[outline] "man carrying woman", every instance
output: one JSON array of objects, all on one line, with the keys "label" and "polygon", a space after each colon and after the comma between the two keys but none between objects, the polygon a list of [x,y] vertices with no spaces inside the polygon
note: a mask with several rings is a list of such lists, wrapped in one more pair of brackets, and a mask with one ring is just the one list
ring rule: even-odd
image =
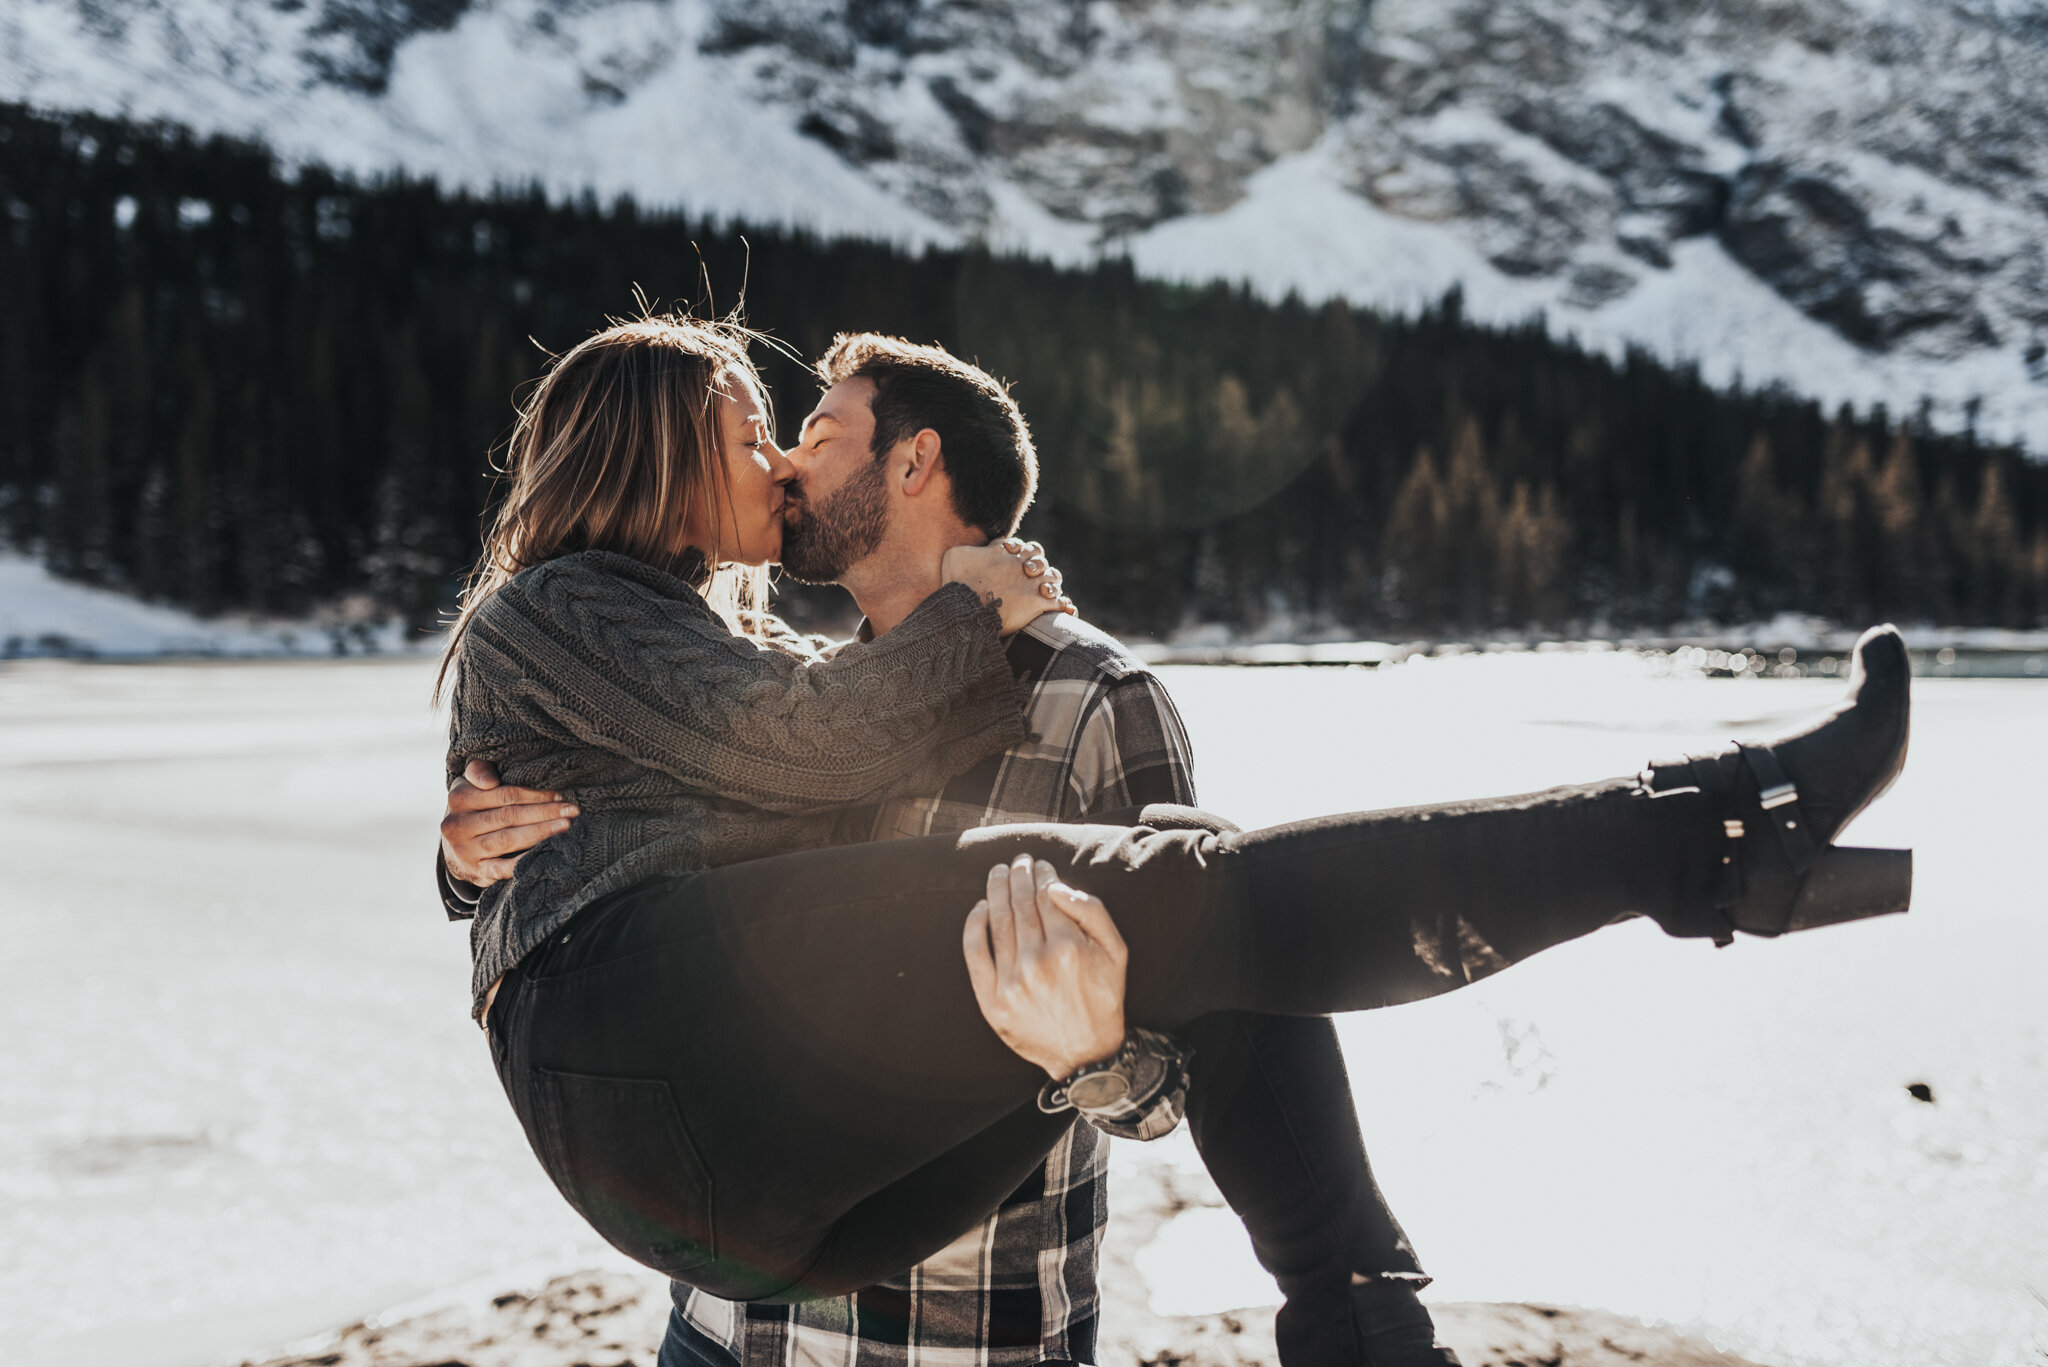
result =
[{"label": "man carrying woman", "polygon": [[[966,834],[847,846],[860,807],[934,790],[1022,740],[1025,698],[1000,643],[1031,583],[954,553],[952,583],[905,602],[886,634],[824,653],[741,612],[742,573],[782,552],[784,490],[797,473],[767,437],[758,384],[731,334],[675,319],[612,328],[563,357],[534,395],[514,442],[510,488],[455,638],[451,772],[486,759],[523,787],[565,791],[584,816],[531,852],[478,905],[475,990],[507,1092],[550,1176],[610,1241],[649,1265],[721,1297],[776,1303],[845,1294],[911,1267],[984,1218],[1043,1162],[1072,1119],[1041,1107],[1124,1100],[1147,1032],[1200,1032],[1230,1013],[1313,1018],[1436,994],[1632,913],[1681,935],[1765,934],[1904,907],[1906,855],[1832,849],[1833,834],[1896,776],[1907,739],[1904,658],[1894,633],[1867,637],[1851,703],[1806,733],[1597,785],[1238,833],[1216,819],[1143,812],[1117,824],[999,826]],[[1052,1048],[1020,1028],[1033,965],[1050,963],[1103,1007]],[[886,497],[924,490],[947,464],[938,428],[899,437],[879,467]],[[1221,1187],[1252,1223],[1262,1153],[1204,1145]]]},{"label": "man carrying woman", "polygon": [[[778,1367],[785,1359],[869,1363],[963,1355],[993,1367],[1093,1358],[1107,1155],[1097,1131],[1135,1139],[1169,1132],[1185,1108],[1199,1148],[1243,1154],[1235,1197],[1262,1260],[1289,1296],[1277,1328],[1286,1367],[1427,1366],[1450,1362],[1415,1291],[1428,1280],[1371,1176],[1333,1027],[1327,1019],[1221,1012],[1150,1048],[1186,1053],[1190,1088],[1176,1058],[1161,1060],[1150,1093],[1124,1099],[1123,1115],[1070,1126],[1039,1168],[990,1215],[930,1258],[875,1287],[799,1305],[740,1307],[680,1283],[662,1367],[688,1361]],[[817,367],[825,390],[788,457],[798,476],[787,489],[781,564],[794,578],[845,585],[866,612],[860,635],[869,640],[932,590],[939,556],[953,547],[980,545],[1013,530],[1035,491],[1036,457],[1022,413],[994,378],[940,350],[867,334],[840,339]],[[941,789],[884,804],[861,837],[898,838],[1017,822],[1095,820],[1116,810],[1195,802],[1191,754],[1179,716],[1159,680],[1116,642],[1069,616],[1048,612],[1008,638],[1007,660],[1028,689],[1025,742],[984,759]],[[553,795],[503,787],[479,761],[484,788],[457,781],[442,839],[446,861],[463,879],[442,884],[452,915],[472,915],[477,888],[511,872],[519,853],[567,826]],[[942,456],[933,479],[912,492],[883,477],[898,446],[929,430]]]}]

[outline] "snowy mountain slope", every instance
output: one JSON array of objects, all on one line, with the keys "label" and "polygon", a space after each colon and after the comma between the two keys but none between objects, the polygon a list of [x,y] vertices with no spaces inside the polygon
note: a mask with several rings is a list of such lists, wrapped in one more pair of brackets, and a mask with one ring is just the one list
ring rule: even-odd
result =
[{"label": "snowy mountain slope", "polygon": [[1642,345],[1722,379],[1779,380],[1824,399],[1909,406],[1926,394],[1950,424],[1981,398],[1980,427],[2048,451],[2048,86],[2048,16],[2014,0],[981,0],[0,0],[0,98],[172,119],[267,138],[284,153],[366,170],[400,165],[473,186],[527,180],[915,244],[975,239],[1070,260],[1127,250],[1146,271],[1408,306],[1462,284],[1470,313],[1505,320],[1543,309],[1556,327],[1601,346]]},{"label": "snowy mountain slope", "polygon": [[[286,156],[366,172],[399,167],[480,189],[537,182],[564,194],[590,189],[731,216],[908,241],[950,235],[894,198],[776,110],[762,110],[743,90],[730,61],[698,51],[713,16],[694,2],[530,0],[452,17],[438,26],[400,20],[430,10],[429,0],[327,0],[316,7],[255,0],[0,0],[0,98],[177,122],[264,140]],[[461,0],[435,0],[431,9],[461,11]]]}]

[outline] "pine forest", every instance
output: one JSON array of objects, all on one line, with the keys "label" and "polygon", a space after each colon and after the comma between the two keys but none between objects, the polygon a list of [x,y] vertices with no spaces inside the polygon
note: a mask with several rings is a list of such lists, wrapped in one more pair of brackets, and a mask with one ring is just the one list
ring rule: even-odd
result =
[{"label": "pine forest", "polygon": [[[0,538],[69,577],[200,610],[296,613],[351,596],[428,628],[446,612],[475,547],[494,460],[522,389],[557,352],[647,297],[723,313],[743,300],[747,321],[808,358],[840,331],[874,329],[941,344],[1010,380],[1042,451],[1044,487],[1024,529],[1050,545],[1088,615],[1112,630],[1156,634],[1198,621],[1254,628],[1273,619],[1387,637],[1653,627],[1688,620],[1748,621],[1791,610],[1841,620],[2032,626],[2048,620],[2048,466],[1970,435],[1936,434],[1920,412],[1833,413],[1782,392],[1724,391],[1640,354],[1613,361],[1550,339],[1539,319],[1510,329],[1474,325],[1453,297],[1413,318],[1144,280],[1116,260],[1079,271],[968,250],[915,253],[514,190],[480,198],[398,178],[369,185],[174,128],[0,107]],[[798,359],[760,349],[786,439],[817,391]]]}]

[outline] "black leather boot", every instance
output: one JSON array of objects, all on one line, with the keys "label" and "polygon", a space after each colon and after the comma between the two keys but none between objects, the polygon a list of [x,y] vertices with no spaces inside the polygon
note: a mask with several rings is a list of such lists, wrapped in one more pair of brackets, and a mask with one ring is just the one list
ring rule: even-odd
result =
[{"label": "black leather boot", "polygon": [[1377,1278],[1350,1286],[1351,1316],[1359,1338],[1361,1367],[1462,1367],[1457,1354],[1437,1341],[1431,1315],[1418,1297],[1413,1283],[1405,1279]]},{"label": "black leather boot", "polygon": [[1903,767],[1908,744],[1910,663],[1897,629],[1886,625],[1868,630],[1857,643],[1847,699],[1823,718],[1797,733],[1763,744],[1736,743],[1716,754],[1651,765],[1642,776],[1643,787],[1653,798],[1696,792],[1707,798],[1721,818],[1725,835],[1715,904],[1735,930],[1765,936],[1907,910],[1911,891],[1912,851],[1834,847],[1831,840],[1850,820],[1890,787]]}]

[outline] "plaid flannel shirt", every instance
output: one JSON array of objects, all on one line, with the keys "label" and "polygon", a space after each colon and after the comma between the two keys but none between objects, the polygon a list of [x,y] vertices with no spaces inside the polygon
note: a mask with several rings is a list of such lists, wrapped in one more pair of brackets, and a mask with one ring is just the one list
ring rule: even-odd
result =
[{"label": "plaid flannel shirt", "polygon": [[[1096,1129],[1077,1122],[1054,1147],[1041,1171],[1011,1195],[991,1217],[898,1279],[843,1297],[790,1306],[735,1304],[677,1284],[681,1324],[701,1356],[746,1367],[1027,1367],[1043,1361],[1092,1362],[1098,1321],[1097,1262],[1107,1212],[1106,1145]],[[873,838],[913,837],[1003,823],[1081,820],[1094,813],[1153,802],[1194,804],[1191,752],[1181,720],[1158,680],[1114,639],[1071,617],[1048,613],[1016,635],[1007,650],[1011,664],[1032,686],[1025,743],[986,760],[929,798],[893,800],[876,811]],[[1178,1119],[1177,1098],[1166,1098],[1155,1123],[1137,1126],[1149,1135],[1163,1133]]]}]

